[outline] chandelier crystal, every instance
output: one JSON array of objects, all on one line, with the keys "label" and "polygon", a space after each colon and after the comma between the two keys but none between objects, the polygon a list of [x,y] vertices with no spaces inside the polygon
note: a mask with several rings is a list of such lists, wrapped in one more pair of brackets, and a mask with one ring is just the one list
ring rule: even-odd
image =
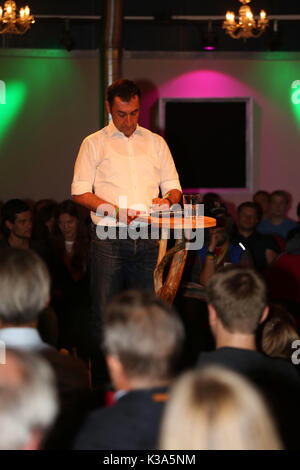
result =
[{"label": "chandelier crystal", "polygon": [[235,13],[231,11],[227,11],[226,15],[226,19],[223,23],[223,28],[232,38],[237,39],[242,38],[246,39],[251,38],[256,38],[262,35],[268,25],[269,21],[266,17],[267,16],[265,11],[261,9],[260,15],[258,20],[256,21],[249,5],[247,5],[252,0],[238,0],[243,4],[239,10],[239,20],[240,21],[236,22],[235,17]]},{"label": "chandelier crystal", "polygon": [[23,34],[30,28],[31,24],[35,23],[34,17],[30,14],[30,10],[28,6],[20,8],[19,12],[19,16],[17,16],[17,9],[15,1],[7,0],[4,4],[4,8],[0,7],[0,34]]}]

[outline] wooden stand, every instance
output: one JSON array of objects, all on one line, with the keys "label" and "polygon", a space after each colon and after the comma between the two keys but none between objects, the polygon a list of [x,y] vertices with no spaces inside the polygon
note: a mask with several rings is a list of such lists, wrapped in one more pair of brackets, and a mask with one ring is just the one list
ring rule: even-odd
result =
[{"label": "wooden stand", "polygon": [[[216,220],[212,218],[202,216],[178,217],[171,218],[167,217],[149,217],[139,217],[139,220],[146,222],[161,229],[161,235],[159,243],[159,251],[157,263],[154,273],[154,283],[155,293],[160,297],[169,303],[173,303],[175,297],[181,280],[188,252],[186,245],[190,239],[184,235],[193,230],[202,230],[205,228],[216,226]],[[167,235],[170,229],[181,230],[181,237],[176,240],[175,246],[167,251],[167,244],[168,242]],[[163,282],[164,274],[164,269],[171,259],[171,264],[165,282]]]}]

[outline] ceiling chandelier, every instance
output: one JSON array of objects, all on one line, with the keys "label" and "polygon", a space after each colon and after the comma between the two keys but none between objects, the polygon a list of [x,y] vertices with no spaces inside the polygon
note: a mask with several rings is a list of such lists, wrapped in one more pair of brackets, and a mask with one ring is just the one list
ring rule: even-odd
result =
[{"label": "ceiling chandelier", "polygon": [[28,6],[22,7],[19,11],[19,15],[17,18],[16,10],[17,10],[15,1],[7,0],[4,4],[4,10],[0,5],[0,34],[6,34],[4,33],[13,34],[24,34],[30,27],[35,21],[33,16],[30,14],[30,10]]},{"label": "ceiling chandelier", "polygon": [[267,16],[265,11],[261,10],[259,19],[256,21],[252,12],[250,6],[246,5],[252,0],[238,0],[243,4],[239,10],[239,20],[240,21],[236,22],[235,17],[235,12],[227,11],[226,15],[226,19],[223,23],[223,28],[231,37],[235,39],[242,38],[247,39],[252,37],[256,38],[262,35],[268,25],[269,21],[266,17]]}]

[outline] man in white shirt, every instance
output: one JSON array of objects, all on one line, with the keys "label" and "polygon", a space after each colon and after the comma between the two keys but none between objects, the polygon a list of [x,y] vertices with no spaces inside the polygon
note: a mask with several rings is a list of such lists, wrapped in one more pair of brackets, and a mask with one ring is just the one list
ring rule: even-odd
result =
[{"label": "man in white shirt", "polygon": [[[94,225],[92,229],[91,258],[92,315],[91,323],[92,352],[99,357],[101,337],[101,318],[104,307],[109,300],[124,289],[136,288],[153,290],[153,272],[156,264],[158,252],[158,240],[139,235],[132,222],[141,211],[148,211],[152,205],[157,205],[163,210],[179,202],[181,197],[181,188],[177,172],[169,149],[163,138],[137,125],[140,109],[140,91],[133,81],[119,79],[108,88],[106,107],[112,118],[109,125],[84,139],[76,161],[71,191],[74,201],[91,210],[91,217]],[[106,226],[115,228],[107,233]],[[159,198],[159,190],[163,197]]]}]

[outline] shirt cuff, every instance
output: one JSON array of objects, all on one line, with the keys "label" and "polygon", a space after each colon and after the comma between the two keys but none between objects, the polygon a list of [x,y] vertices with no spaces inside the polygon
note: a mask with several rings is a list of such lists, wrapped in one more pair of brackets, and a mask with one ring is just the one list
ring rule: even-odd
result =
[{"label": "shirt cuff", "polygon": [[79,181],[77,182],[73,182],[71,185],[71,195],[80,195],[88,192],[92,192],[92,184],[87,181]]},{"label": "shirt cuff", "polygon": [[181,184],[180,186],[179,180],[170,180],[161,184],[161,190],[162,194],[165,194],[170,191],[174,189],[176,189],[180,191],[182,191]]}]

